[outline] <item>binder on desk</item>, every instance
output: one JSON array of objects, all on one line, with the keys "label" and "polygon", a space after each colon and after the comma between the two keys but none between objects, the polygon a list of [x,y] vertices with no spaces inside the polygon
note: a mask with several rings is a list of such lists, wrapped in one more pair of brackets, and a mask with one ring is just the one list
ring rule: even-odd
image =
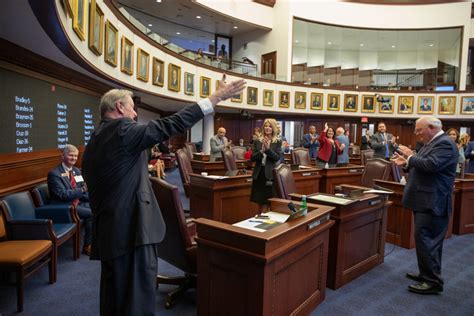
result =
[{"label": "binder on desk", "polygon": [[326,194],[316,193],[318,194],[311,195],[307,197],[308,199],[316,201],[319,201],[332,203],[340,205],[346,205],[350,204],[354,202],[354,200],[349,198],[339,197],[327,194]]}]

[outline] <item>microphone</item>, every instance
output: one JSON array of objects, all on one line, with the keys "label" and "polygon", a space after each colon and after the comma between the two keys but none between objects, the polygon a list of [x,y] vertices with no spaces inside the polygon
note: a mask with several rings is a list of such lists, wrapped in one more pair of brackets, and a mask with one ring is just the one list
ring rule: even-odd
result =
[{"label": "microphone", "polygon": [[288,203],[288,207],[291,211],[291,213],[296,213],[297,211],[297,210],[294,203],[293,202],[289,202],[291,203]]}]

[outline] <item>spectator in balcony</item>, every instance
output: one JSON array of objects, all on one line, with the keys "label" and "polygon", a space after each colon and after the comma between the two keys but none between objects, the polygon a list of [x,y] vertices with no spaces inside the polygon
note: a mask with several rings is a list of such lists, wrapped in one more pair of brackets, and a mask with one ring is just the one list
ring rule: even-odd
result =
[{"label": "spectator in balcony", "polygon": [[228,53],[227,53],[225,44],[222,44],[220,50],[218,52],[218,59],[222,61],[226,61],[228,58]]}]

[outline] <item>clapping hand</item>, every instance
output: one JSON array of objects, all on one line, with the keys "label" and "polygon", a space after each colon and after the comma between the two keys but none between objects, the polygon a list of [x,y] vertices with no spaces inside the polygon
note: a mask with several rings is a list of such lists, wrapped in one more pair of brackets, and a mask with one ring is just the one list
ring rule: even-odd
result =
[{"label": "clapping hand", "polygon": [[264,137],[262,141],[262,151],[266,151],[266,150],[270,149],[271,140],[269,138],[265,137]]}]

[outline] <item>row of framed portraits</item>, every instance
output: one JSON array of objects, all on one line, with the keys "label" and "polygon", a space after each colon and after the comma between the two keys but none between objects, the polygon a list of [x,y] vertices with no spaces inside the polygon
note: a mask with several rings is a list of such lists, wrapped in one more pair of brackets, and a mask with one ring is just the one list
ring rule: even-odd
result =
[{"label": "row of framed portraits", "polygon": [[[83,42],[86,38],[86,18],[89,17],[88,47],[98,56],[104,54],[104,61],[115,68],[118,64],[118,29],[109,21],[104,22],[104,13],[97,4],[95,0],[91,0],[88,13],[88,0],[62,0],[63,8],[72,18],[73,30]],[[327,94],[326,107],[324,103],[324,93],[311,92],[309,96],[309,107],[313,110],[321,110],[325,107],[329,111],[338,111],[342,108],[343,112],[358,112],[359,106],[361,112],[368,113],[395,113],[395,96],[383,96],[383,102],[376,102],[375,95],[362,95],[359,105],[359,94],[344,94],[342,105],[339,94]],[[136,59],[136,78],[144,82],[150,82],[150,62],[152,63],[151,72],[151,81],[153,85],[164,87],[165,62],[152,56],[144,50],[138,47]],[[415,105],[415,96],[407,96],[403,95],[398,97],[396,112],[400,114],[414,114],[416,109],[416,114],[433,114],[435,106],[433,96],[417,96]],[[134,43],[122,34],[120,44],[120,71],[132,76],[134,72]],[[181,67],[170,63],[168,67],[168,90],[177,92],[181,92]],[[438,114],[456,114],[456,96],[438,96]],[[474,96],[466,96],[461,98],[460,109],[460,114],[474,114]],[[307,109],[307,92],[298,92],[294,92],[294,109]],[[184,93],[188,95],[194,95],[194,74],[184,72]],[[211,78],[201,76],[199,93],[200,97],[208,97],[211,92]],[[290,91],[278,91],[278,103],[279,108],[290,108]],[[258,87],[247,87],[247,105],[258,105]],[[262,94],[263,106],[275,106],[274,90],[264,89]],[[243,97],[242,93],[231,98],[232,102],[243,103]]]}]

